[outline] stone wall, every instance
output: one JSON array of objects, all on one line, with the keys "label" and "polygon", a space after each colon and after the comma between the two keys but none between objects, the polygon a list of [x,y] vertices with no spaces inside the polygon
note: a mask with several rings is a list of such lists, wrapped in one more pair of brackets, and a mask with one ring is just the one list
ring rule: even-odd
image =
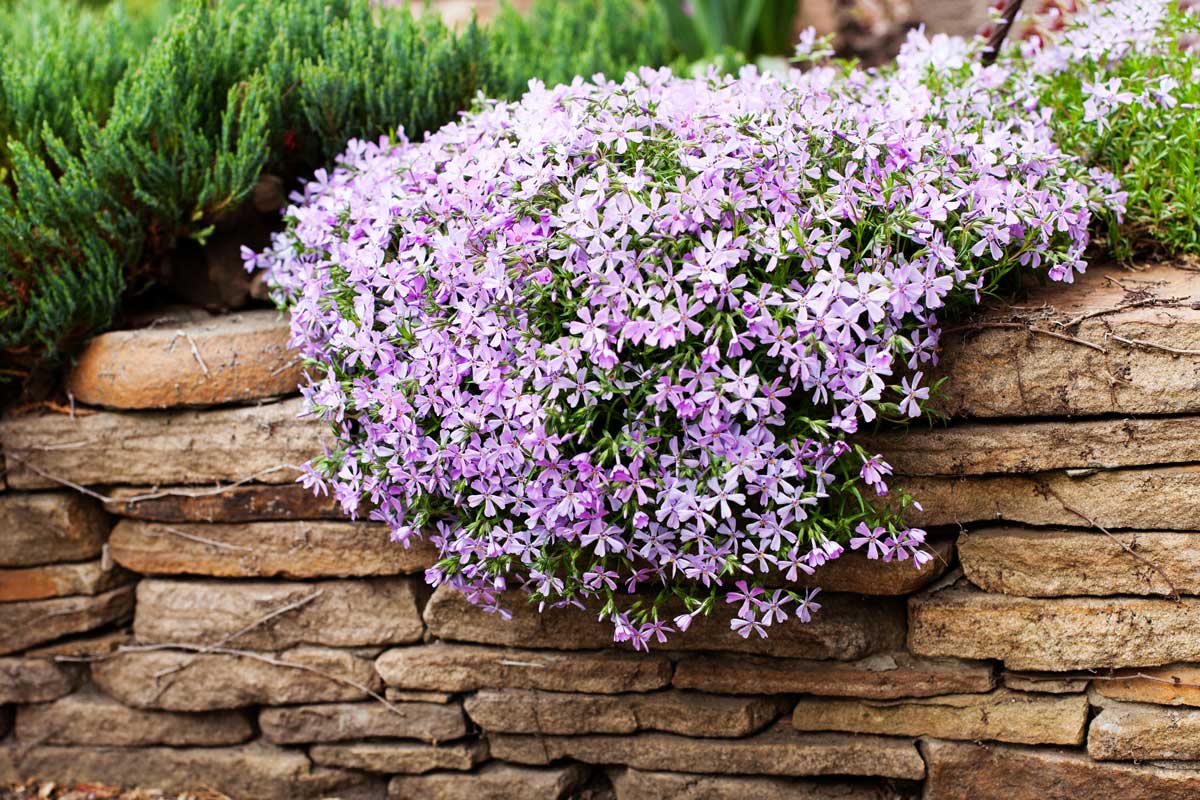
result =
[{"label": "stone wall", "polygon": [[211,786],[234,798],[562,798],[795,798],[967,800],[1200,797],[1200,291],[1196,273],[1164,265],[1141,273],[1097,269],[1075,286],[1044,291],[945,334],[948,427],[877,438],[925,509],[916,520],[934,531],[937,557],[923,572],[848,556],[817,577],[828,595],[815,622],[782,626],[769,640],[739,639],[721,618],[699,622],[671,647],[642,655],[610,645],[608,629],[583,610],[536,615],[518,601],[511,622],[474,610],[453,592],[425,590],[419,573],[434,557],[429,546],[393,546],[378,525],[350,522],[294,484],[295,466],[321,448],[322,426],[298,420],[297,367],[286,349],[286,326],[267,310],[205,320],[192,313],[162,317],[149,329],[100,336],[67,379],[74,405],[14,412],[0,426],[7,467],[0,499],[0,783],[30,778],[193,789]]}]

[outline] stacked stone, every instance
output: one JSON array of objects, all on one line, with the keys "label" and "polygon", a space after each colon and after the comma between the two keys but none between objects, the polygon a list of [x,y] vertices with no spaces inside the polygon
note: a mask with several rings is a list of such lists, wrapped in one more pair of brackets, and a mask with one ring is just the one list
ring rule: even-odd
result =
[{"label": "stacked stone", "polygon": [[927,510],[916,520],[933,530],[936,558],[922,570],[847,556],[817,575],[824,609],[812,623],[783,625],[765,640],[735,636],[720,613],[649,655],[617,647],[589,609],[537,613],[519,597],[509,598],[511,621],[484,614],[444,587],[429,594],[419,574],[436,558],[428,544],[401,548],[376,524],[343,520],[331,504],[295,486],[296,465],[321,450],[322,425],[299,418],[298,370],[286,348],[286,325],[270,312],[247,312],[212,320],[188,318],[97,338],[69,376],[75,413],[14,417],[0,424],[9,488],[0,495],[0,706],[0,782],[29,778],[137,784],[175,790],[215,787],[235,798],[562,798],[597,786],[621,800],[644,798],[987,798],[1194,797],[1200,795],[1200,665],[1200,641],[1190,624],[1200,606],[1200,552],[1194,543],[1200,501],[1200,294],[1191,273],[1166,267],[1138,275],[1108,271],[946,334],[950,427],[876,440]]}]

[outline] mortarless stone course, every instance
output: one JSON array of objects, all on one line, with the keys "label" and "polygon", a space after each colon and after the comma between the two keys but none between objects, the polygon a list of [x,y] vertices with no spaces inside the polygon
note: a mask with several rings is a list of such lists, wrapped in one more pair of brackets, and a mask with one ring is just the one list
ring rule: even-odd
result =
[{"label": "mortarless stone course", "polygon": [[1094,759],[1105,761],[1200,761],[1200,709],[1188,708],[1166,708],[1162,706],[1108,701],[1104,703],[1098,715],[1094,717],[1088,730],[1087,745],[1088,754]]},{"label": "mortarless stone course", "polygon": [[1117,671],[1114,675],[1093,681],[1093,688],[1096,694],[1111,699],[1167,705],[1200,706],[1200,664],[1174,664],[1167,666],[1126,671]]},{"label": "mortarless stone course", "polygon": [[399,776],[392,779],[388,787],[388,800],[511,800],[516,797],[525,800],[561,800],[574,795],[586,778],[587,769],[581,765],[567,765],[544,768],[521,767],[494,762],[486,764],[473,773],[465,774],[458,772],[435,772],[414,776]]},{"label": "mortarless stone course", "polygon": [[398,702],[391,708],[373,700],[359,703],[336,703],[264,709],[259,716],[259,726],[265,739],[274,744],[333,742],[372,738],[397,738],[441,742],[462,738],[468,734],[468,724],[460,705],[416,702]]},{"label": "mortarless stone course", "polygon": [[24,494],[6,493],[0,496],[0,568],[24,567],[92,559],[100,555],[110,525],[106,516],[94,500],[72,492],[45,492]]},{"label": "mortarless stone course", "polygon": [[14,653],[33,646],[53,641],[67,635],[85,632],[128,617],[133,608],[134,598],[134,587],[123,587],[95,596],[75,596],[33,601],[0,604],[0,616],[4,623],[0,628],[0,655]]},{"label": "mortarless stone course", "polygon": [[11,569],[0,569],[0,602],[48,599],[76,595],[93,596],[132,582],[135,576],[119,568],[107,568],[101,560],[88,562],[59,564]]},{"label": "mortarless stone course", "polygon": [[223,488],[219,490],[177,486],[165,488],[143,487],[118,487],[108,490],[111,500],[103,505],[109,513],[126,518],[168,523],[201,522],[243,523],[265,521],[344,519],[344,514],[335,499],[328,495],[317,496],[309,489],[297,483],[279,485],[250,484]]},{"label": "mortarless stone course", "polygon": [[41,703],[55,700],[75,690],[79,684],[81,666],[68,664],[60,664],[45,658],[19,657],[0,657],[0,705],[12,703]]},{"label": "mortarless stone course", "polygon": [[885,796],[880,786],[824,781],[807,781],[783,778],[646,771],[630,768],[610,770],[609,774],[618,800],[644,800],[648,798],[668,798],[676,800],[875,800]]},{"label": "mortarless stone course", "polygon": [[439,770],[469,770],[486,759],[488,749],[485,741],[440,745],[403,742],[387,742],[314,745],[309,751],[310,758],[317,764],[388,774],[421,774]]}]

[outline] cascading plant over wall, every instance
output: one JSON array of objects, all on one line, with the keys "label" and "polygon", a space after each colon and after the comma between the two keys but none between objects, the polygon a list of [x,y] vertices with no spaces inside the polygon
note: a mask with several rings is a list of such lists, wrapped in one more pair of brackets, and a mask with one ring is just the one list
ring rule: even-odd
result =
[{"label": "cascading plant over wall", "polygon": [[[489,103],[420,142],[352,142],[337,169],[308,185],[289,212],[289,229],[249,265],[271,269],[278,301],[292,312],[294,339],[310,362],[309,406],[338,432],[337,448],[312,462],[307,480],[317,491],[331,490],[348,513],[365,506],[403,542],[430,535],[442,554],[427,580],[454,585],[487,610],[500,612],[501,591],[523,587],[538,604],[585,603],[614,624],[614,639],[649,648],[724,603],[741,636],[765,636],[774,625],[811,618],[821,599],[795,583],[852,547],[874,558],[924,563],[923,531],[905,526],[899,511],[911,500],[888,498],[888,462],[855,442],[859,428],[923,416],[943,317],[1011,287],[1028,272],[1067,283],[1083,269],[1092,218],[1119,219],[1125,197],[1113,176],[1060,149],[1046,85],[1071,54],[1010,54],[989,68],[978,65],[980,43],[913,34],[895,66],[870,74],[826,60],[821,43],[806,35],[797,53],[812,68],[775,77],[752,70],[689,80],[650,68],[622,79],[548,88],[535,82],[519,103]],[[1079,24],[1102,25],[1123,7],[1115,3]]]}]

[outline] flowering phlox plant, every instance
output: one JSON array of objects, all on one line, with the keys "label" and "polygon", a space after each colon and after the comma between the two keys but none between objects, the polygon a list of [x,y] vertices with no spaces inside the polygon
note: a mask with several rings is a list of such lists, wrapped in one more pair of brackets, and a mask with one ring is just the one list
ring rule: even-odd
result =
[{"label": "flowering phlox plant", "polygon": [[[389,525],[397,542],[430,536],[442,555],[426,579],[455,586],[483,608],[505,614],[506,590],[523,588],[538,605],[585,604],[614,625],[614,639],[645,648],[687,628],[695,616],[720,608],[737,634],[756,637],[819,610],[820,569],[850,546],[883,561],[927,562],[924,531],[906,526],[898,512],[909,501],[887,498],[890,466],[855,440],[862,427],[920,417],[929,399],[941,316],[1009,283],[1020,270],[1067,282],[1083,269],[1092,207],[1118,208],[1116,189],[1057,148],[1033,86],[1012,62],[981,68],[976,43],[915,34],[894,68],[876,74],[824,63],[776,77],[754,71],[685,80],[662,69],[550,88],[534,83],[520,103],[488,103],[422,142],[352,142],[336,170],[318,175],[288,212],[289,228],[250,265],[270,268],[279,301],[291,308],[295,341],[311,362],[308,407],[337,429],[338,446],[310,464],[309,484]],[[820,46],[809,36],[800,56]]]}]

